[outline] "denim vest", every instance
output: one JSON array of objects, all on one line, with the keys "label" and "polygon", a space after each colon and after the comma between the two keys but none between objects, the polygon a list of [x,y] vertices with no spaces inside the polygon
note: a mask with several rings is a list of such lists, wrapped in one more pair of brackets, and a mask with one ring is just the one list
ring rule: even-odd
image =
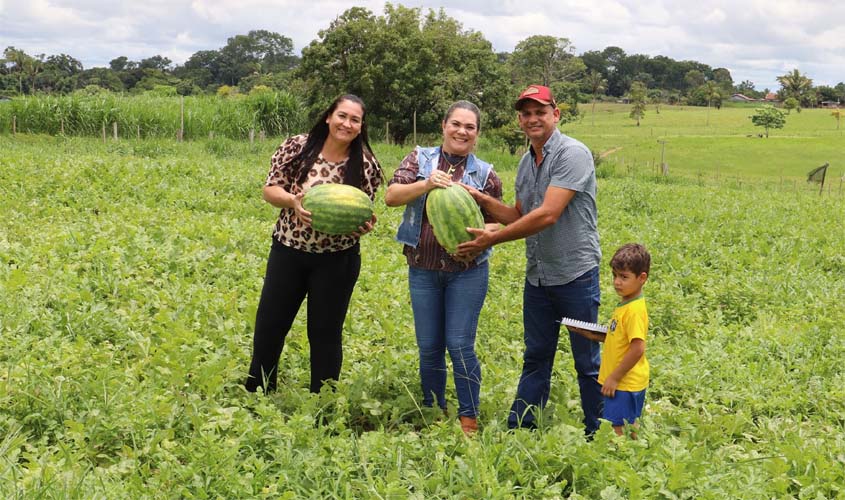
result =
[{"label": "denim vest", "polygon": [[[396,240],[412,247],[417,247],[421,233],[423,216],[427,194],[424,194],[406,205],[402,221],[397,231]],[[461,182],[482,191],[493,166],[477,158],[473,154],[469,154]],[[440,152],[440,147],[423,148],[416,146],[419,168],[417,180],[427,179],[439,164]],[[487,260],[492,252],[492,248],[488,248],[475,259],[477,265]]]}]

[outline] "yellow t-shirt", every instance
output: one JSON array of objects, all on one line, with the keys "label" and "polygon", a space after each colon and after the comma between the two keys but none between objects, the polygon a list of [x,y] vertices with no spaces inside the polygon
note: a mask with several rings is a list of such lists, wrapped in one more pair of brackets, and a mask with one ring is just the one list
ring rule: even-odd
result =
[{"label": "yellow t-shirt", "polygon": [[[605,339],[598,379],[599,384],[603,384],[606,379],[621,362],[629,348],[631,340],[639,338],[645,341],[648,328],[648,315],[644,296],[640,296],[629,301],[620,303],[614,311]],[[620,381],[617,390],[636,392],[647,388],[649,383],[649,364],[644,353],[637,363],[630,369]]]}]

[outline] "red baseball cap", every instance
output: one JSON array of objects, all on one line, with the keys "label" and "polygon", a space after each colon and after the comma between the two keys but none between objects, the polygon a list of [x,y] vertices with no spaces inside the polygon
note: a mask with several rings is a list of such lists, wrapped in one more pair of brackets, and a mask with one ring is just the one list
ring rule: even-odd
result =
[{"label": "red baseball cap", "polygon": [[514,106],[515,110],[520,110],[524,100],[531,99],[545,105],[552,105],[553,107],[557,107],[553,96],[551,90],[547,87],[539,85],[530,85],[520,94]]}]

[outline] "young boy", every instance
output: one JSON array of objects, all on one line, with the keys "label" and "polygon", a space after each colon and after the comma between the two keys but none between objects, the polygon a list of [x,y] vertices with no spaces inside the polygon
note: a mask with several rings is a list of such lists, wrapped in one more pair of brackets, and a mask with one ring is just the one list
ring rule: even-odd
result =
[{"label": "young boy", "polygon": [[[607,335],[572,327],[570,329],[594,341],[604,342],[598,379],[604,399],[603,418],[610,421],[617,435],[622,435],[626,423],[637,429],[637,420],[641,414],[649,381],[649,364],[645,356],[645,345],[648,326],[648,315],[642,288],[647,280],[650,267],[650,255],[643,245],[633,243],[624,245],[617,250],[610,263],[613,275],[613,285],[621,300],[613,313]],[[631,431],[632,438],[636,439],[636,431]]]}]

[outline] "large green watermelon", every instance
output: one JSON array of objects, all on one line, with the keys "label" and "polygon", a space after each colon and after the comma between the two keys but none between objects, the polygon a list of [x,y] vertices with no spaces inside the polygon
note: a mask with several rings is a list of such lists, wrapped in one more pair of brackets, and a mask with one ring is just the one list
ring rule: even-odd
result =
[{"label": "large green watermelon", "polygon": [[479,207],[473,198],[464,188],[457,184],[453,184],[447,188],[436,188],[428,193],[426,204],[427,215],[438,243],[450,253],[455,253],[458,245],[475,237],[465,230],[470,227],[483,229],[484,221]]},{"label": "large green watermelon", "polygon": [[312,187],[305,195],[302,200],[302,206],[312,214],[312,228],[317,231],[335,235],[344,235],[357,231],[359,227],[371,219],[373,212],[373,204],[369,197],[361,190],[349,185],[328,183]]}]

